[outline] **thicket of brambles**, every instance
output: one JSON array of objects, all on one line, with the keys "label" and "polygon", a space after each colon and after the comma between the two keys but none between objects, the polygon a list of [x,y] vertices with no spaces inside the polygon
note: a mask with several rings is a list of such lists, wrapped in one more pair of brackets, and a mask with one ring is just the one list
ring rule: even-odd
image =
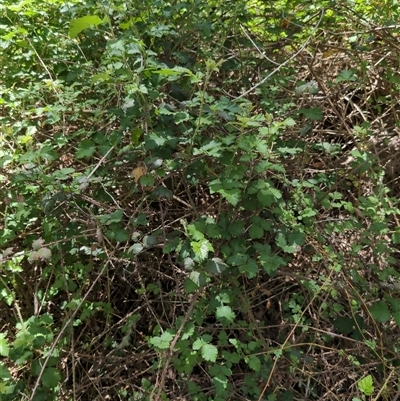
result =
[{"label": "thicket of brambles", "polygon": [[399,7],[396,2],[360,1],[151,0],[107,1],[5,1],[1,2],[0,199],[0,400],[60,400],[189,401],[396,400],[399,396],[400,256],[399,163],[400,45]]}]

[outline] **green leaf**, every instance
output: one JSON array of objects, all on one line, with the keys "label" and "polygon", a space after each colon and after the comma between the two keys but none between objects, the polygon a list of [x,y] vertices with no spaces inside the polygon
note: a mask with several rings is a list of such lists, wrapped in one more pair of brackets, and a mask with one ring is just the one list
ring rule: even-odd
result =
[{"label": "green leaf", "polygon": [[354,69],[350,69],[352,70],[343,70],[341,71],[336,79],[337,83],[338,82],[354,81],[357,80],[356,70]]},{"label": "green leaf", "polygon": [[204,239],[204,235],[196,226],[196,224],[190,224],[187,226],[187,230],[190,236],[190,238],[194,240],[195,241],[199,241]]},{"label": "green leaf", "polygon": [[179,112],[174,115],[174,121],[178,126],[181,123],[190,119],[190,115],[186,112]]},{"label": "green leaf", "polygon": [[314,94],[318,93],[319,89],[318,84],[316,81],[312,80],[310,81],[305,83],[305,84],[297,86],[295,89],[295,93],[298,94],[302,94],[306,93],[310,94]]},{"label": "green leaf", "polygon": [[295,253],[297,250],[298,249],[294,246],[290,245],[289,246],[286,239],[283,233],[279,233],[276,238],[276,242],[279,247],[285,252],[290,253]]},{"label": "green leaf", "polygon": [[249,367],[253,370],[257,372],[259,372],[261,368],[261,362],[259,358],[255,355],[250,355],[247,359],[246,361]]},{"label": "green leaf", "polygon": [[39,154],[42,159],[51,162],[57,159],[58,155],[57,153],[51,146],[47,145],[41,148]]},{"label": "green leaf", "polygon": [[260,225],[254,224],[249,228],[249,234],[250,238],[254,239],[258,239],[263,238],[264,234],[264,230],[263,229]]},{"label": "green leaf", "polygon": [[358,382],[358,386],[359,390],[367,396],[371,396],[374,391],[373,380],[371,375],[369,375],[365,377]]},{"label": "green leaf", "polygon": [[[0,379],[7,380],[11,379],[12,377],[9,371],[5,365],[4,367],[4,364],[0,362]],[[0,389],[0,393],[1,395],[1,391]]]},{"label": "green leaf", "polygon": [[92,141],[88,140],[82,140],[79,144],[76,154],[76,158],[78,159],[87,158],[85,157],[90,158],[94,153],[96,149],[96,145]]},{"label": "green leaf", "polygon": [[377,301],[369,310],[372,316],[377,322],[384,323],[390,320],[391,316],[390,312],[389,311],[387,302],[383,301]]},{"label": "green leaf", "polygon": [[192,346],[193,350],[197,350],[196,351],[201,349],[201,347],[206,343],[200,338],[199,338],[195,340]]},{"label": "green leaf", "polygon": [[258,191],[257,192],[257,198],[262,205],[266,207],[270,207],[273,203],[275,201],[275,197],[273,195],[270,190],[270,188],[265,188]]},{"label": "green leaf", "polygon": [[195,263],[193,259],[189,257],[185,257],[183,261],[183,264],[186,270],[191,271],[192,271],[195,265]]},{"label": "green leaf", "polygon": [[93,15],[91,16],[87,16],[79,18],[72,20],[70,25],[69,36],[72,38],[76,38],[79,33],[80,33],[84,30],[93,26],[97,27],[99,25],[107,21],[105,20],[103,21],[99,16]]},{"label": "green leaf", "polygon": [[4,333],[0,333],[0,356],[7,357],[8,357],[9,353],[9,346],[7,341],[6,336]]},{"label": "green leaf", "polygon": [[200,286],[196,283],[190,278],[187,278],[184,283],[184,288],[186,293],[189,294],[194,293]]},{"label": "green leaf", "polygon": [[51,175],[55,178],[60,180],[64,180],[69,179],[71,174],[75,172],[75,169],[73,168],[62,168],[56,171]]},{"label": "green leaf", "polygon": [[181,239],[178,237],[173,238],[175,239],[168,239],[163,248],[163,253],[167,254],[172,252],[176,250],[181,244]]},{"label": "green leaf", "polygon": [[142,244],[138,243],[135,243],[137,244],[133,244],[128,250],[128,253],[133,253],[135,255],[140,253],[143,249],[144,248]]},{"label": "green leaf", "polygon": [[168,349],[170,345],[170,343],[174,337],[175,336],[171,333],[167,331],[165,331],[161,336],[157,336],[150,338],[150,343],[159,349]]},{"label": "green leaf", "polygon": [[190,243],[193,251],[195,254],[196,259],[199,261],[204,261],[208,256],[209,251],[213,251],[214,250],[211,244],[207,239],[202,239],[204,240],[197,241],[193,241]]},{"label": "green leaf", "polygon": [[246,274],[247,278],[253,278],[257,276],[259,271],[259,268],[257,263],[255,259],[250,258],[243,263],[244,264],[239,265],[239,270],[242,274]]},{"label": "green leaf", "polygon": [[122,229],[119,229],[115,231],[115,240],[122,243],[122,242],[126,242],[129,238],[129,234],[126,230]]},{"label": "green leaf", "polygon": [[220,306],[216,308],[216,315],[217,319],[223,322],[227,321],[231,323],[233,323],[233,322],[235,318],[235,314],[230,306],[226,305],[224,306]]},{"label": "green leaf", "polygon": [[396,231],[392,234],[392,238],[393,244],[400,244],[400,229],[396,229]]},{"label": "green leaf", "polygon": [[55,368],[53,367],[49,367],[45,369],[41,378],[42,383],[44,387],[51,388],[55,388],[61,380],[61,375],[59,371]]},{"label": "green leaf", "polygon": [[313,120],[322,120],[323,114],[321,109],[319,108],[300,108],[299,111],[299,113],[304,114],[304,116]]},{"label": "green leaf", "polygon": [[398,312],[393,312],[393,317],[398,327],[400,327],[400,311]]},{"label": "green leaf", "polygon": [[208,261],[206,265],[206,269],[209,273],[216,274],[220,274],[224,272],[228,267],[229,266],[225,263],[219,258],[212,258],[212,259]]},{"label": "green leaf", "polygon": [[233,235],[234,236],[241,236],[244,232],[244,222],[242,221],[236,220],[238,221],[234,221],[229,225],[228,230],[229,234]]},{"label": "green leaf", "polygon": [[286,264],[285,260],[280,257],[276,255],[271,255],[267,253],[261,253],[259,259],[260,259],[260,263],[264,270],[268,275],[273,276],[276,272],[279,267],[282,266],[286,265]]},{"label": "green leaf", "polygon": [[200,286],[204,286],[206,283],[206,277],[204,273],[194,271],[190,273],[189,278],[193,280],[194,282]]},{"label": "green leaf", "polygon": [[[228,385],[228,380],[226,376],[222,374],[216,374],[218,375],[213,375],[212,379],[215,387],[216,394],[222,395],[226,394],[224,392]],[[222,397],[216,396],[212,399],[215,401],[225,401],[227,397]]]},{"label": "green leaf", "polygon": [[109,224],[120,222],[124,215],[122,210],[117,210],[110,214],[107,214],[100,216],[100,223],[102,224],[111,225]]},{"label": "green leaf", "polygon": [[217,358],[218,354],[218,348],[211,344],[204,344],[201,349],[201,354],[205,361],[215,362]]},{"label": "green leaf", "polygon": [[143,243],[144,247],[149,248],[159,243],[159,241],[157,237],[152,235],[147,235],[143,237]]},{"label": "green leaf", "polygon": [[218,191],[221,195],[223,197],[231,204],[234,206],[236,206],[239,202],[241,198],[241,190],[237,188],[234,188],[230,189],[222,189]]},{"label": "green leaf", "polygon": [[195,326],[193,322],[189,322],[185,327],[182,333],[181,339],[184,340],[188,339],[188,338],[192,337],[195,332]]}]

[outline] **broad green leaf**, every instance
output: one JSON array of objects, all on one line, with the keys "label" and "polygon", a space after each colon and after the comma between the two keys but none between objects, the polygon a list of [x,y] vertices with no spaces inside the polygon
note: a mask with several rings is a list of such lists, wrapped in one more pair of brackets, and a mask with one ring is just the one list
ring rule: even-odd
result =
[{"label": "broad green leaf", "polygon": [[277,148],[278,152],[282,154],[289,154],[293,155],[295,154],[304,152],[304,149],[296,147],[281,147]]},{"label": "broad green leaf", "polygon": [[192,271],[195,265],[193,258],[187,257],[183,259],[183,264],[186,270],[191,271]]},{"label": "broad green leaf", "polygon": [[247,359],[246,357],[246,361],[249,367],[253,370],[257,372],[259,372],[261,367],[261,362],[259,358],[255,355],[250,355]]},{"label": "broad green leaf", "polygon": [[285,252],[290,253],[295,253],[297,250],[298,249],[294,246],[288,244],[284,234],[280,233],[279,233],[276,238],[276,242],[279,247]]},{"label": "broad green leaf", "polygon": [[354,69],[350,69],[352,70],[343,70],[341,71],[336,79],[337,82],[342,82],[353,81],[357,80],[356,70]]},{"label": "broad green leaf", "polygon": [[395,232],[392,234],[392,238],[393,244],[400,244],[400,230],[398,227]]},{"label": "broad green leaf", "polygon": [[216,297],[216,301],[217,300],[222,303],[229,304],[231,301],[231,297],[229,293],[225,291],[221,291]]},{"label": "broad green leaf", "polygon": [[62,168],[60,169],[55,171],[52,175],[54,178],[61,180],[69,179],[71,174],[75,172],[75,169],[73,168]]},{"label": "broad green leaf", "polygon": [[90,158],[94,153],[96,149],[96,146],[92,141],[88,140],[83,140],[79,143],[78,148],[76,154],[76,158],[78,159],[87,158],[85,157]]},{"label": "broad green leaf", "polygon": [[374,391],[373,379],[371,375],[369,375],[365,377],[358,382],[358,386],[359,390],[367,396],[371,396]]},{"label": "broad green leaf", "polygon": [[129,238],[129,233],[125,230],[121,228],[115,231],[115,240],[122,243],[122,242],[126,242]]},{"label": "broad green leaf", "polygon": [[195,327],[193,322],[189,322],[185,327],[182,333],[181,339],[184,340],[188,339],[193,336],[193,335],[195,332]]},{"label": "broad green leaf", "polygon": [[82,17],[71,21],[70,27],[69,34],[71,38],[76,38],[78,34],[82,32],[84,30],[93,26],[97,27],[99,25],[105,22],[106,22],[106,20],[102,20],[99,16],[95,15],[90,15],[88,16]]},{"label": "broad green leaf", "polygon": [[204,286],[208,280],[203,272],[193,271],[189,274],[189,278],[185,280],[185,290],[187,293],[191,293],[198,289],[198,288]]},{"label": "broad green leaf", "polygon": [[91,83],[102,82],[106,82],[110,80],[111,80],[111,75],[110,75],[106,73],[97,73],[99,74],[94,74],[91,78]]},{"label": "broad green leaf", "polygon": [[[12,377],[8,369],[4,364],[0,362],[0,379],[7,380],[11,379]],[[3,356],[7,356],[9,355],[5,355]],[[1,395],[1,391],[0,389],[0,393]]]},{"label": "broad green leaf", "polygon": [[206,269],[209,273],[216,274],[220,274],[224,272],[228,267],[228,265],[221,260],[223,259],[217,258],[212,258],[212,259],[208,261],[206,265]]},{"label": "broad green leaf", "polygon": [[[196,291],[200,286],[190,278],[187,278],[184,283],[184,288],[186,293],[189,294],[190,294]],[[194,273],[193,271],[192,273]]]},{"label": "broad green leaf", "polygon": [[217,319],[223,322],[226,321],[233,323],[233,322],[235,318],[235,314],[230,306],[226,305],[222,306],[217,307],[216,311],[216,315]]},{"label": "broad green leaf", "polygon": [[107,214],[100,216],[99,220],[101,224],[102,224],[111,225],[109,224],[120,222],[124,216],[123,211],[119,210],[117,210],[109,214]]},{"label": "broad green leaf", "polygon": [[393,317],[398,327],[400,327],[400,311],[398,312],[393,312]]},{"label": "broad green leaf", "polygon": [[44,371],[42,376],[41,379],[43,386],[49,388],[55,388],[61,380],[61,375],[59,371],[56,368],[52,367],[47,367]]},{"label": "broad green leaf", "polygon": [[134,146],[136,146],[139,142],[139,141],[143,134],[143,129],[138,127],[131,129],[131,140]]},{"label": "broad green leaf", "polygon": [[249,235],[251,239],[258,239],[263,238],[264,234],[264,230],[263,229],[260,225],[254,224],[249,228]]},{"label": "broad green leaf", "polygon": [[203,261],[208,258],[208,254],[209,252],[214,250],[211,244],[208,240],[204,239],[203,240],[197,241],[193,241],[190,243],[193,251],[195,254],[196,259],[199,261]]},{"label": "broad green leaf", "polygon": [[217,358],[218,354],[218,350],[214,345],[210,344],[204,344],[201,348],[201,354],[205,361],[215,362]]},{"label": "broad green leaf", "polygon": [[267,189],[262,189],[258,191],[257,192],[257,198],[262,205],[266,207],[270,207],[275,201],[275,197],[274,197],[269,188],[265,188]]},{"label": "broad green leaf", "polygon": [[237,188],[234,188],[230,189],[222,189],[218,191],[221,195],[223,197],[231,204],[234,206],[236,206],[238,204],[242,197],[241,190]]},{"label": "broad green leaf", "polygon": [[313,120],[322,120],[323,114],[321,109],[319,108],[300,108],[299,111],[299,113],[304,114],[304,116]]},{"label": "broad green leaf", "polygon": [[296,94],[314,94],[318,93],[319,89],[318,84],[316,81],[312,80],[300,86],[297,86],[295,90]]},{"label": "broad green leaf", "polygon": [[204,235],[203,232],[199,231],[195,224],[190,224],[187,226],[187,230],[190,236],[190,238],[196,241],[200,241],[204,239]]},{"label": "broad green leaf", "polygon": [[142,244],[138,243],[137,243],[133,245],[128,249],[128,253],[133,253],[135,255],[140,253],[143,249],[144,248]]},{"label": "broad green leaf", "polygon": [[202,281],[202,273],[196,271],[192,271],[189,276],[190,279],[199,286],[204,285],[205,283],[203,279]]},{"label": "broad green leaf", "polygon": [[238,221],[233,221],[228,227],[228,233],[234,236],[241,236],[244,232],[244,222],[242,221],[236,220]]},{"label": "broad green leaf", "polygon": [[148,248],[153,246],[159,243],[159,239],[155,236],[149,235],[147,235],[143,237],[143,243],[144,247]]},{"label": "broad green leaf", "polygon": [[190,119],[190,117],[189,113],[185,112],[179,112],[174,115],[174,122],[179,125],[181,123]]},{"label": "broad green leaf", "polygon": [[150,338],[150,343],[159,349],[168,349],[170,345],[170,343],[174,337],[175,336],[171,333],[167,331],[166,331],[160,336],[158,336]]},{"label": "broad green leaf", "polygon": [[[288,234],[288,242],[293,246],[300,246],[304,244],[305,242],[305,234],[301,232],[297,231]],[[310,214],[310,216],[314,216],[314,214]]]},{"label": "broad green leaf", "polygon": [[[222,374],[216,374],[215,376],[214,374],[212,379],[215,386],[216,394],[223,394],[224,390],[227,388],[228,384],[228,380],[226,376]],[[215,401],[225,401],[226,399],[227,398],[222,398],[217,396],[212,399]]]},{"label": "broad green leaf", "polygon": [[203,339],[201,338],[199,338],[195,340],[192,346],[193,350],[197,350],[196,351],[201,349],[201,348],[205,343]]},{"label": "broad green leaf", "polygon": [[247,278],[253,278],[257,276],[259,271],[259,268],[257,262],[253,259],[249,259],[244,263],[240,265],[239,266],[239,270],[242,274],[246,274]]},{"label": "broad green leaf", "polygon": [[155,178],[151,175],[142,175],[139,180],[140,184],[144,187],[153,187],[155,183]]},{"label": "broad green leaf", "polygon": [[0,356],[7,357],[8,357],[9,353],[9,346],[7,341],[6,336],[4,333],[0,333]]},{"label": "broad green leaf", "polygon": [[[17,4],[12,4],[5,6],[8,8],[13,11],[18,13],[19,12],[23,11],[26,6],[29,6],[27,7],[29,10],[31,3],[35,3],[35,0],[24,0],[22,1],[21,1]],[[34,9],[36,8],[31,6],[33,10]]]},{"label": "broad green leaf", "polygon": [[267,274],[271,276],[275,275],[276,271],[281,266],[287,265],[286,264],[285,260],[280,257],[276,255],[269,255],[268,253],[264,253],[259,255],[260,263],[263,269]]},{"label": "broad green leaf", "polygon": [[385,323],[390,320],[391,316],[390,312],[389,311],[387,302],[383,301],[377,301],[369,310],[372,316],[376,321],[381,323]]},{"label": "broad green leaf", "polygon": [[176,250],[181,244],[181,239],[178,237],[177,237],[173,239],[167,239],[167,241],[165,245],[163,247],[163,253],[167,254],[172,252]]},{"label": "broad green leaf", "polygon": [[44,145],[40,150],[39,154],[42,159],[48,161],[52,162],[58,158],[58,154],[57,153],[51,146],[47,145]]}]

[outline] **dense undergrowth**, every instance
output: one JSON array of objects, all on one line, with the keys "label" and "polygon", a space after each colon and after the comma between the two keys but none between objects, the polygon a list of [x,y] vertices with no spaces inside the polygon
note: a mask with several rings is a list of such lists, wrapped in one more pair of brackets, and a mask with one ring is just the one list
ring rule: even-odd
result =
[{"label": "dense undergrowth", "polygon": [[37,2],[18,2],[2,1],[1,35],[0,226],[0,400],[216,400],[395,400],[399,395],[400,266],[399,155],[399,50],[398,5],[378,2],[216,1]]}]

